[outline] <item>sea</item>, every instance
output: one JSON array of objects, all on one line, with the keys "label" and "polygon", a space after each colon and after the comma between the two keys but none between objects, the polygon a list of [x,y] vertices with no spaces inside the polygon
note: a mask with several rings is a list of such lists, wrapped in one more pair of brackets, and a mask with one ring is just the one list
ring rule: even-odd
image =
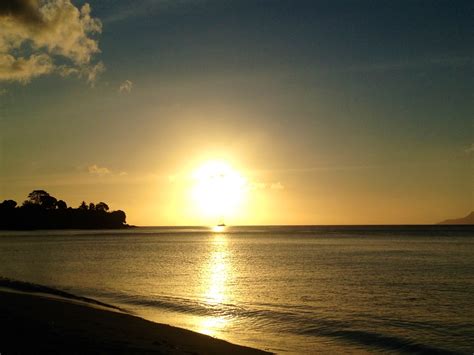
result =
[{"label": "sea", "polygon": [[0,276],[45,285],[119,306],[143,318],[192,330],[239,344],[279,353],[459,353],[472,354],[474,350],[474,226],[247,226],[218,228],[198,227],[153,227],[111,230],[0,231]]}]

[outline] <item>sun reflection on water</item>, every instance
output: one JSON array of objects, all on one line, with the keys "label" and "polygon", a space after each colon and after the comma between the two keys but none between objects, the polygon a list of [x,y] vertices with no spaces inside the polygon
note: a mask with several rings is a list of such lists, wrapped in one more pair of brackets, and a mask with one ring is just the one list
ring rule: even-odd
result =
[{"label": "sun reflection on water", "polygon": [[207,287],[205,294],[206,302],[211,305],[222,303],[226,300],[226,285],[229,271],[228,258],[227,239],[225,235],[213,235],[212,248],[206,274],[205,274],[207,279],[204,283]]},{"label": "sun reflection on water", "polygon": [[228,321],[227,319],[220,317],[206,317],[201,320],[199,326],[198,332],[211,336],[217,336],[220,330],[221,331],[225,327]]},{"label": "sun reflection on water", "polygon": [[[209,260],[206,266],[206,269],[203,274],[203,294],[205,302],[209,307],[216,308],[229,301],[229,291],[228,286],[231,270],[227,236],[224,234],[216,234],[211,236],[212,239]],[[199,326],[199,331],[208,335],[214,336],[224,329],[230,320],[220,316],[211,316],[201,319]]]},{"label": "sun reflection on water", "polygon": [[221,233],[225,231],[225,226],[221,225],[217,225],[212,227],[212,231],[215,233]]}]

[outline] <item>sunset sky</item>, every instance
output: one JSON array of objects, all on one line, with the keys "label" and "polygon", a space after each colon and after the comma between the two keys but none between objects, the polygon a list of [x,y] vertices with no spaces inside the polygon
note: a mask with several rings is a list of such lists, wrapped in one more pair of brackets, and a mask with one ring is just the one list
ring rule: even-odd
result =
[{"label": "sunset sky", "polygon": [[[128,223],[139,225],[191,225],[214,224],[223,219],[229,224],[367,224],[432,223],[448,218],[462,217],[474,209],[474,3],[470,1],[397,1],[143,0],[133,1],[5,0],[0,5],[0,200],[13,199],[21,203],[32,189],[43,189],[76,208],[82,200],[108,203],[112,208],[126,211]],[[199,177],[209,162],[217,162],[228,168],[232,186],[208,193],[205,178]],[[232,211],[203,213],[203,203],[212,203],[212,196],[237,201]]]}]

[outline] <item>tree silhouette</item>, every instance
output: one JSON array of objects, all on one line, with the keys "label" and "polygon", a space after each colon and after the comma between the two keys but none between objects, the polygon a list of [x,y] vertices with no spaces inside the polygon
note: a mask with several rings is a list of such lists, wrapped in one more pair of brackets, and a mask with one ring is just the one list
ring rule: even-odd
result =
[{"label": "tree silhouette", "polygon": [[46,191],[42,190],[33,190],[28,196],[28,200],[27,200],[29,204],[41,205],[42,198],[46,197],[47,196],[51,196]]},{"label": "tree silhouette", "polygon": [[51,196],[47,195],[49,196],[44,196],[41,198],[41,202],[40,204],[43,208],[48,209],[55,209],[56,207],[57,199],[52,196]]},{"label": "tree silhouette", "polygon": [[118,224],[122,224],[125,223],[126,217],[126,213],[120,210],[116,210],[118,211],[114,211],[110,214],[113,219],[113,222]]},{"label": "tree silhouette", "polygon": [[33,205],[40,206],[46,209],[54,209],[56,206],[57,199],[50,195],[46,191],[42,190],[33,190],[28,196],[28,200],[27,200],[22,204],[25,206],[29,206]]},{"label": "tree silhouette", "polygon": [[105,203],[103,202],[99,202],[95,207],[97,211],[103,211],[107,212],[109,210],[109,206]]},{"label": "tree silhouette", "polygon": [[1,203],[0,204],[0,209],[12,209],[16,207],[17,206],[17,202],[13,200],[5,200]]},{"label": "tree silhouette", "polygon": [[67,209],[67,205],[65,201],[61,200],[58,200],[56,204],[57,209],[62,210],[63,210]]},{"label": "tree silhouette", "polygon": [[106,203],[102,202],[95,204],[92,202],[87,204],[84,200],[78,208],[68,208],[66,202],[62,200],[58,200],[43,190],[34,190],[28,196],[21,207],[17,207],[17,203],[12,200],[6,200],[0,203],[0,229],[66,229],[70,228],[79,229],[120,228],[129,227],[126,223],[126,213],[120,210],[109,212],[109,207]]}]

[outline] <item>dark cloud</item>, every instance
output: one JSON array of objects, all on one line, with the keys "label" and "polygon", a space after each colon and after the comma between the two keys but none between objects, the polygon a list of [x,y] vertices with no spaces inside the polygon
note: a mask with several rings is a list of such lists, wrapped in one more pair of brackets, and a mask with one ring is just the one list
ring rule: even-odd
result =
[{"label": "dark cloud", "polygon": [[12,17],[16,19],[21,21],[26,24],[42,24],[43,22],[39,12],[39,5],[37,0],[2,0],[0,3],[0,17]]}]

